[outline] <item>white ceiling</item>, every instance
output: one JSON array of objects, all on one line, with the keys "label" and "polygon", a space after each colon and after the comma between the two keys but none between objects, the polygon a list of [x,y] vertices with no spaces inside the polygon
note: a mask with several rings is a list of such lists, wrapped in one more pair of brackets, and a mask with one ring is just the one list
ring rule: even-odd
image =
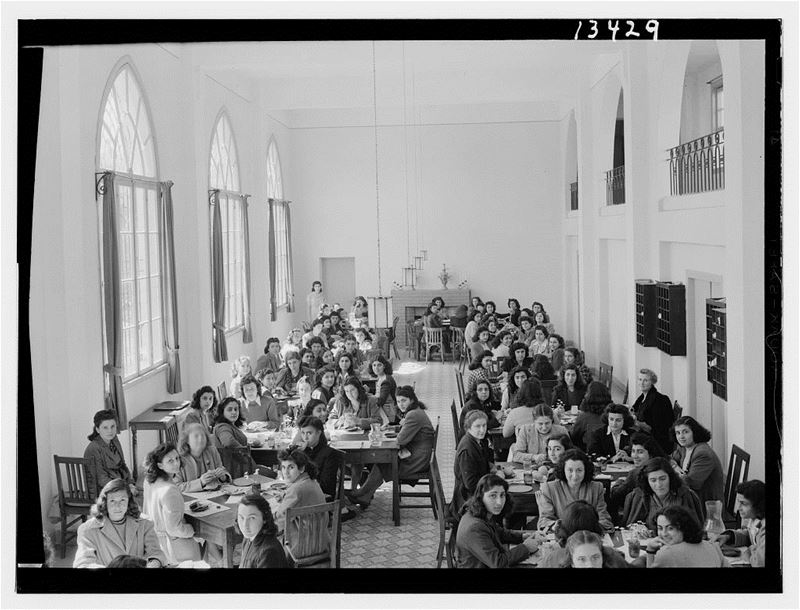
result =
[{"label": "white ceiling", "polygon": [[[375,43],[377,105],[412,109],[417,107],[480,104],[500,104],[547,101],[570,105],[575,99],[581,76],[598,54],[619,53],[625,43],[556,41],[379,41]],[[192,45],[193,61],[211,76],[225,83],[245,83],[260,90],[262,107],[283,110],[373,107],[372,41],[319,42],[268,42]]]}]

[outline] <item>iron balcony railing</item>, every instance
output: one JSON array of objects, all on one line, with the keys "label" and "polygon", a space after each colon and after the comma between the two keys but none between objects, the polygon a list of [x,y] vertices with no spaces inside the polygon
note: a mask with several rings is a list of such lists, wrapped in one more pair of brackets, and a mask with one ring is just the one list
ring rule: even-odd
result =
[{"label": "iron balcony railing", "polygon": [[712,133],[669,149],[670,195],[694,194],[724,189],[725,185],[724,166],[724,128]]},{"label": "iron balcony railing", "polygon": [[625,203],[625,165],[611,169],[606,172],[606,201],[607,205],[617,205]]}]

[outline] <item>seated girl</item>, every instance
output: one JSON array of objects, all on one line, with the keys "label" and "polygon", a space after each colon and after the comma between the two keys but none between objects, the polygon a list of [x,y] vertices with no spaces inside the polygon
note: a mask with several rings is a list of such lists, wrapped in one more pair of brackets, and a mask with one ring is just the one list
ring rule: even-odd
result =
[{"label": "seated girl", "polygon": [[515,342],[509,346],[509,352],[510,356],[504,361],[501,369],[504,374],[504,378],[507,382],[509,375],[513,369],[522,368],[529,370],[534,360],[528,357],[527,347],[523,343]]},{"label": "seated girl", "polygon": [[245,419],[241,413],[239,402],[231,396],[224,399],[219,406],[216,421],[215,419],[213,432],[216,445],[223,448],[246,448],[248,445],[247,438],[242,429],[246,423]]},{"label": "seated girl", "polygon": [[369,368],[372,376],[376,378],[375,394],[379,408],[383,411],[387,418],[389,423],[393,424],[399,421],[399,415],[396,408],[396,396],[397,384],[392,374],[392,367],[388,360],[382,355],[378,355],[373,358]]},{"label": "seated girl", "polygon": [[554,425],[553,410],[543,402],[534,407],[532,414],[534,419],[534,424],[524,424],[516,429],[516,442],[513,451],[513,461],[518,462],[530,460],[538,466],[542,464],[547,458],[547,442],[551,436],[568,434],[566,428],[559,425]]},{"label": "seated girl", "polygon": [[503,436],[506,438],[514,437],[517,428],[525,424],[533,424],[535,419],[534,414],[534,407],[544,401],[542,393],[542,389],[540,381],[536,377],[531,377],[523,382],[515,396],[517,402],[519,406],[512,408],[508,413],[503,424]]},{"label": "seated girl", "polygon": [[656,517],[659,511],[668,506],[681,506],[694,515],[698,522],[703,519],[703,508],[696,494],[684,484],[672,469],[668,460],[662,457],[656,457],[647,462],[639,472],[636,489],[628,494],[625,500],[623,512],[623,524],[628,525],[642,520],[651,530],[656,531]]},{"label": "seated girl", "polygon": [[520,328],[518,332],[518,341],[524,344],[528,349],[535,338],[535,330],[532,318],[525,315],[522,315],[519,320],[519,324]]},{"label": "seated girl", "polygon": [[472,338],[472,343],[470,347],[472,359],[475,360],[482,357],[483,354],[488,351],[491,357],[490,330],[485,326],[480,326]]},{"label": "seated girl", "polygon": [[454,489],[450,506],[450,514],[455,518],[459,517],[461,508],[470,496],[474,494],[479,480],[485,475],[495,470],[493,455],[486,438],[488,420],[486,414],[479,410],[472,410],[465,416],[463,428],[465,432],[458,444],[454,461]]},{"label": "seated girl", "polygon": [[511,355],[510,350],[514,337],[510,331],[504,330],[498,333],[493,342],[493,347],[492,352],[495,357],[500,358],[510,359]]},{"label": "seated girl", "polygon": [[586,392],[586,387],[581,378],[576,364],[565,364],[561,369],[558,382],[553,390],[552,397],[552,405],[554,409],[560,410],[562,414],[567,411],[571,411],[573,406],[580,407]]},{"label": "seated girl", "polygon": [[736,506],[741,520],[742,528],[724,531],[716,540],[721,544],[728,544],[740,547],[747,546],[746,556],[750,563],[751,567],[764,567],[765,563],[765,484],[759,480],[750,480],[739,484],[736,489]]},{"label": "seated girl", "polygon": [[218,489],[222,483],[228,483],[232,480],[230,475],[223,465],[218,450],[214,447],[206,430],[202,425],[194,423],[185,427],[179,438],[177,447],[181,462],[179,473],[172,479],[181,492],[196,492],[206,490]]},{"label": "seated girl", "polygon": [[[289,508],[298,508],[326,503],[325,495],[316,479],[318,474],[317,465],[300,449],[282,450],[278,455],[282,479],[288,486],[283,497],[275,510],[275,521],[278,531],[283,531],[285,543],[291,553],[297,553],[300,533],[295,522],[287,522],[286,515]],[[320,526],[316,527],[310,524],[312,531],[319,531],[322,538],[318,541],[317,552],[322,553],[328,549],[330,543],[327,524],[328,520],[328,513],[316,514]]]},{"label": "seated girl", "polygon": [[307,347],[309,340],[315,337],[319,338],[327,347],[327,340],[323,332],[323,321],[319,318],[316,319],[311,322],[311,330],[303,335],[302,334],[300,347],[303,348]]},{"label": "seated girl", "polygon": [[483,314],[480,310],[474,310],[473,312],[468,314],[468,321],[464,331],[465,343],[469,353],[472,353],[472,346],[475,341],[475,337],[478,336],[478,332]]},{"label": "seated girl", "polygon": [[464,419],[466,414],[473,410],[479,410],[483,412],[487,415],[489,429],[495,428],[500,426],[499,418],[501,406],[493,397],[491,384],[485,380],[480,380],[476,384],[472,393],[461,411],[459,425],[463,427]]},{"label": "seated girl", "polygon": [[[556,539],[559,547],[548,552],[536,568],[557,568],[570,566],[571,556],[567,548],[567,541],[575,532],[582,531],[592,532],[599,536],[603,536],[605,532],[600,524],[598,513],[594,506],[584,500],[576,500],[567,506],[555,532]],[[624,558],[620,557],[625,564]]]},{"label": "seated girl", "polygon": [[[512,531],[502,527],[502,519],[510,514],[513,507],[511,499],[507,494],[509,486],[504,479],[494,474],[486,474],[480,478],[475,487],[475,491],[463,507],[461,518],[456,533],[456,544],[459,568],[506,568],[517,564],[526,559],[539,548],[535,532],[522,530]],[[518,545],[509,550],[506,545],[510,543]]]},{"label": "seated girl", "polygon": [[612,462],[631,462],[630,451],[630,441],[633,430],[634,420],[627,406],[612,403],[607,405],[603,413],[601,420],[605,427],[598,428],[593,434],[588,445],[588,453],[608,458]]},{"label": "seated girl", "polygon": [[283,359],[281,355],[281,345],[280,340],[276,337],[270,337],[267,341],[266,347],[264,349],[264,354],[259,357],[256,364],[256,373],[264,369],[269,369],[273,371],[279,371],[283,366]]},{"label": "seated girl", "polygon": [[611,396],[605,385],[599,382],[592,382],[588,387],[584,398],[580,406],[580,412],[574,423],[570,434],[573,444],[580,449],[586,451],[596,430],[604,428],[602,417],[606,406],[612,402]]},{"label": "seated girl", "polygon": [[556,375],[547,357],[541,354],[538,354],[534,356],[533,355],[531,367],[532,374],[542,381],[550,381],[556,379]]},{"label": "seated girl", "polygon": [[364,353],[372,349],[373,343],[373,339],[367,328],[356,328],[353,333],[357,343],[357,348],[360,352]]},{"label": "seated girl", "polygon": [[161,547],[152,522],[140,517],[140,511],[128,485],[123,479],[112,479],[103,487],[91,509],[91,518],[79,526],[77,533],[77,550],[73,564],[73,568],[95,568],[108,567],[115,557],[123,554],[132,555],[146,560],[146,567],[165,567],[168,561]]},{"label": "seated girl", "polygon": [[548,338],[548,331],[543,325],[536,325],[534,328],[534,338],[529,347],[529,355],[533,357],[538,354],[548,356],[549,345]]},{"label": "seated girl", "polygon": [[[562,336],[551,332],[548,338],[549,348],[549,352],[548,356],[550,359],[551,364],[556,372],[563,364],[563,351],[565,347],[565,342]],[[555,363],[557,353],[558,355],[559,362],[557,367]]]},{"label": "seated girl", "polygon": [[608,499],[608,510],[616,524],[620,520],[620,512],[628,494],[638,487],[638,476],[642,468],[650,459],[665,456],[659,444],[650,436],[640,431],[632,435],[630,440],[631,456],[634,467],[625,478],[618,478],[611,483]]},{"label": "seated girl", "polygon": [[647,543],[646,552],[646,563],[648,568],[674,567],[681,568],[710,568],[729,567],[728,561],[722,553],[719,545],[703,539],[704,531],[700,523],[695,516],[681,506],[669,506],[658,512],[656,519],[658,536]]},{"label": "seated girl", "polygon": [[[425,412],[425,405],[419,401],[412,387],[403,386],[397,389],[397,400],[398,410],[402,414],[401,427],[397,437],[397,442],[401,452],[406,457],[401,457],[398,464],[400,481],[429,472],[431,455],[433,448],[434,429],[428,416]],[[392,471],[391,464],[374,464],[364,484],[360,486],[357,492],[350,494],[350,500],[364,508],[369,505],[376,490],[386,481],[392,481]]]},{"label": "seated girl", "polygon": [[192,423],[199,423],[207,430],[211,429],[213,420],[216,416],[217,404],[217,398],[213,389],[209,386],[202,386],[193,395],[189,411],[183,419],[181,426],[182,429]]},{"label": "seated girl", "polygon": [[579,349],[575,347],[568,347],[564,349],[563,359],[564,357],[564,365],[574,364],[577,368],[583,384],[587,386],[592,382],[593,378],[590,370],[583,361],[581,353]]},{"label": "seated girl", "polygon": [[515,326],[518,326],[521,313],[520,305],[519,301],[515,298],[509,298],[507,301],[508,313],[507,318],[510,323]]},{"label": "seated girl", "polygon": [[555,469],[565,453],[573,448],[571,441],[568,434],[551,435],[547,442],[547,458],[539,468],[539,474],[541,478],[547,481],[551,481],[555,479]]},{"label": "seated girl", "polygon": [[89,443],[84,452],[84,459],[88,460],[86,468],[88,490],[92,498],[96,498],[105,485],[113,479],[122,479],[127,484],[134,495],[138,493],[132,476],[126,464],[120,442],[117,437],[117,420],[115,412],[111,410],[102,410],[95,413],[93,420],[93,431],[88,437]]},{"label": "seated girl", "polygon": [[[173,482],[173,477],[180,473],[181,461],[175,446],[171,443],[162,443],[147,455],[145,462],[145,471],[143,516],[152,521],[161,547],[169,564],[176,564],[186,560],[201,560],[200,546],[194,537],[194,528],[184,520],[184,501],[181,492]],[[229,397],[232,402],[236,406],[236,399]]]},{"label": "seated girl", "polygon": [[493,356],[491,352],[487,350],[480,353],[469,365],[469,371],[465,388],[465,396],[467,400],[470,398],[478,382],[483,381],[489,382],[493,392],[497,392],[499,396],[499,386],[493,383],[490,378],[493,362]]},{"label": "seated girl", "polygon": [[298,352],[302,347],[302,339],[304,334],[301,328],[293,328],[289,333],[280,351],[281,357],[285,360],[288,353],[293,352]]},{"label": "seated girl", "polygon": [[711,433],[690,416],[684,416],[677,419],[672,426],[673,436],[677,442],[677,447],[672,454],[673,467],[680,477],[691,489],[695,491],[703,504],[707,501],[714,500],[724,501],[723,483],[724,477],[721,463],[716,454],[707,443],[711,438]]},{"label": "seated girl", "polygon": [[247,376],[251,375],[252,371],[251,362],[249,357],[243,355],[232,362],[231,369],[231,374],[230,395],[236,398],[241,398],[241,381]]},{"label": "seated girl", "polygon": [[594,467],[587,455],[578,449],[573,449],[566,452],[556,466],[555,475],[555,480],[541,484],[540,493],[537,497],[539,512],[538,529],[545,532],[551,529],[563,515],[566,508],[571,502],[580,499],[585,500],[595,507],[598,513],[602,527],[607,531],[613,530],[613,524],[607,511],[604,495],[604,487],[602,483],[593,481]]},{"label": "seated girl", "polygon": [[543,311],[534,313],[533,320],[535,326],[542,326],[547,332],[548,336],[554,332],[554,326],[550,323],[549,316]]},{"label": "seated girl", "polygon": [[263,422],[269,422],[270,428],[275,429],[280,425],[282,413],[280,413],[276,402],[269,392],[262,392],[262,385],[252,376],[247,376],[242,382],[242,388],[243,396],[240,402],[240,410],[244,418],[247,423],[258,421]]},{"label": "seated girl", "polygon": [[320,400],[327,405],[336,396],[335,387],[337,376],[337,372],[333,365],[327,365],[317,371],[315,375],[316,381],[316,386],[313,390],[311,395],[312,399]]},{"label": "seated girl", "polygon": [[620,552],[604,546],[600,535],[594,532],[583,530],[579,530],[569,537],[566,544],[566,550],[570,560],[563,562],[561,567],[584,568],[628,568],[629,566]]},{"label": "seated girl", "polygon": [[253,494],[243,496],[237,508],[237,527],[244,538],[239,569],[260,568],[288,568],[289,566],[283,547],[277,537],[277,529],[270,506],[266,499],[260,495]]},{"label": "seated girl", "polygon": [[504,413],[519,406],[518,396],[519,390],[523,383],[530,378],[530,373],[527,367],[520,366],[515,368],[510,372],[507,386],[503,391],[501,402],[501,407]]},{"label": "seated girl", "polygon": [[376,398],[368,394],[357,377],[352,376],[347,378],[344,382],[334,405],[331,417],[336,420],[335,427],[340,428],[358,427],[364,430],[370,430],[372,423],[382,424],[388,423],[388,419],[383,411],[378,407]]},{"label": "seated girl", "polygon": [[305,376],[311,381],[314,377],[314,371],[302,364],[301,357],[298,351],[292,351],[285,356],[286,367],[279,372],[276,378],[276,388],[288,394],[292,394],[296,393],[296,386],[297,382],[300,378]]}]

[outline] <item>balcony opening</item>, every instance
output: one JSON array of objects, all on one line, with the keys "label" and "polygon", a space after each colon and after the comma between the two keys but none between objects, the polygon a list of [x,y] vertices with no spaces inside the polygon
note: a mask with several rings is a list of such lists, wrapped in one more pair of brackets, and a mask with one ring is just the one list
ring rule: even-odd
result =
[{"label": "balcony opening", "polygon": [[606,205],[617,205],[625,203],[625,174],[624,111],[623,92],[620,92],[615,122],[613,149],[613,165],[612,169],[606,172]]}]

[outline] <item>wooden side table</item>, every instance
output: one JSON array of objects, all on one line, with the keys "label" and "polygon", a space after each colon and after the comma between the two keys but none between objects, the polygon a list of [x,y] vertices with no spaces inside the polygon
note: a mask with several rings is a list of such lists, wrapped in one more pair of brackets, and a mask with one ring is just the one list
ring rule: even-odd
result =
[{"label": "wooden side table", "polygon": [[169,411],[160,409],[155,411],[156,406],[157,408],[166,403],[159,403],[149,408],[144,412],[137,416],[131,419],[128,423],[131,434],[132,452],[132,457],[133,461],[132,470],[134,480],[138,482],[138,458],[137,453],[138,447],[137,432],[141,430],[154,430],[159,432],[159,442],[164,442],[166,438],[166,432],[169,427],[176,419],[176,411],[182,411],[184,402],[172,401],[176,409]]}]

